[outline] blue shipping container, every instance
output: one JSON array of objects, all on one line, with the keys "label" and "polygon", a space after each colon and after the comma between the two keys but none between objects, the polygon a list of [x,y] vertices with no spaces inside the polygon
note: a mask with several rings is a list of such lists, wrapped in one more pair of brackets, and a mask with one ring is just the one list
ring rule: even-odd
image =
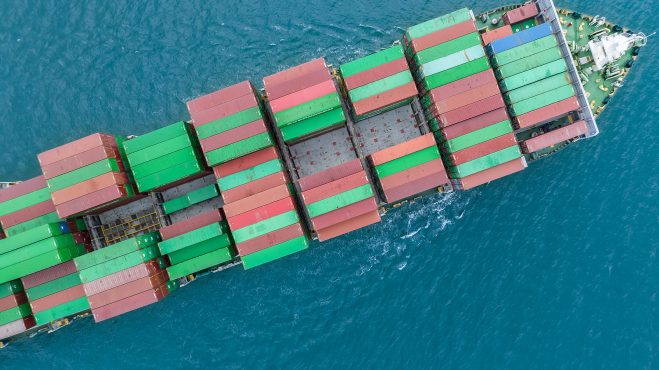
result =
[{"label": "blue shipping container", "polygon": [[542,23],[542,24],[494,41],[488,46],[488,50],[489,54],[497,54],[513,48],[536,40],[549,35],[552,34],[551,24],[547,23]]}]

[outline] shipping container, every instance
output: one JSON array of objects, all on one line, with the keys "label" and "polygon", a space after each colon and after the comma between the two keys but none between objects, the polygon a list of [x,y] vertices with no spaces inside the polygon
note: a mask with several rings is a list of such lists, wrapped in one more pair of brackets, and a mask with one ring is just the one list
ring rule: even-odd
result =
[{"label": "shipping container", "polygon": [[169,254],[168,255],[171,265],[176,265],[211,252],[224,248],[230,248],[231,242],[227,236],[219,236],[193,245],[176,251]]},{"label": "shipping container", "polygon": [[571,85],[570,76],[566,73],[562,74],[558,74],[548,78],[540,80],[531,84],[522,87],[508,92],[504,96],[504,100],[509,104],[515,104],[527,99],[531,98],[546,92],[560,88],[567,85]]},{"label": "shipping container", "polygon": [[172,266],[168,267],[167,270],[170,280],[177,279],[185,276],[223,263],[230,262],[234,257],[230,248],[222,248],[215,251],[202,255]]},{"label": "shipping container", "polygon": [[51,268],[40,271],[36,273],[25,276],[20,279],[25,290],[28,290],[62,277],[77,273],[77,269],[73,260],[68,262],[54,266]]},{"label": "shipping container", "polygon": [[236,247],[240,255],[244,256],[284,242],[295,238],[304,236],[304,233],[300,224],[296,223],[272,232],[246,241],[241,243],[237,243]]},{"label": "shipping container", "polygon": [[160,235],[156,232],[151,232],[115,243],[106,247],[84,255],[79,257],[74,260],[76,267],[79,271],[104,263],[133,252],[140,251],[156,244],[160,241]]},{"label": "shipping container", "polygon": [[199,139],[202,140],[212,136],[226,131],[231,130],[249,123],[263,118],[260,108],[261,107],[255,106],[222,118],[214,120],[205,124],[196,126],[195,130]]},{"label": "shipping container", "polygon": [[247,212],[262,206],[287,197],[290,197],[289,189],[287,185],[282,185],[277,187],[276,187],[229,204],[225,204],[224,208],[224,212],[227,217],[233,217],[242,213]]},{"label": "shipping container", "polygon": [[476,25],[472,19],[469,19],[464,21],[426,35],[412,40],[410,44],[414,53],[418,53],[431,47],[442,44],[457,38],[477,31]]},{"label": "shipping container", "polygon": [[131,172],[134,178],[144,178],[150,176],[167,169],[175,166],[198,160],[198,156],[196,150],[192,147],[187,147],[146,162],[131,167]]},{"label": "shipping container", "polygon": [[56,206],[57,213],[60,218],[67,218],[84,212],[103,205],[113,201],[121,199],[129,195],[128,191],[129,187],[119,186],[117,187],[108,187],[84,196],[78,198],[70,202],[69,202]]},{"label": "shipping container", "polygon": [[191,100],[186,103],[189,112],[194,113],[202,111],[238,98],[242,96],[254,93],[251,83],[248,81],[244,81],[237,84]]},{"label": "shipping container", "polygon": [[439,150],[435,145],[412,153],[403,157],[393,160],[375,167],[375,171],[379,179],[381,179],[394,174],[436,159],[440,158]]},{"label": "shipping container", "polygon": [[25,292],[28,298],[33,301],[70,288],[82,284],[79,275],[76,270],[76,272],[57,278],[53,280],[31,288],[26,290]]},{"label": "shipping container", "polygon": [[249,169],[257,165],[279,158],[277,151],[274,147],[269,147],[231,161],[217,166],[213,168],[216,178],[220,179],[229,175]]},{"label": "shipping container", "polygon": [[2,312],[21,305],[28,303],[27,298],[24,292],[18,292],[20,293],[13,294],[0,299],[0,312]]},{"label": "shipping container", "polygon": [[541,24],[513,34],[507,37],[494,41],[488,45],[488,51],[492,54],[498,54],[522,45],[529,43],[547,36],[552,35],[551,23],[543,23]]},{"label": "shipping container", "polygon": [[512,114],[518,116],[569,98],[575,95],[574,89],[572,85],[565,85],[556,89],[545,92],[513,104],[510,108]]},{"label": "shipping container", "polygon": [[333,80],[328,80],[318,84],[301,90],[274,100],[270,100],[269,104],[273,113],[277,113],[325,96],[337,91]]},{"label": "shipping container", "polygon": [[362,164],[360,159],[355,159],[330,168],[299,179],[299,185],[302,192],[322,185],[348,176],[363,170]]},{"label": "shipping container", "polygon": [[20,280],[15,280],[13,281],[9,281],[4,283],[0,283],[0,298],[2,298],[6,297],[15,293],[22,292],[24,289]]},{"label": "shipping container", "polygon": [[369,212],[375,211],[378,207],[374,198],[368,198],[313,218],[311,221],[315,230],[323,229],[332,226],[349,219],[357,217]]},{"label": "shipping container", "polygon": [[183,221],[178,222],[171,225],[160,228],[159,231],[163,240],[167,240],[194,230],[211,224],[220,222],[223,218],[217,208],[191,217]]},{"label": "shipping container", "polygon": [[503,26],[495,29],[481,33],[481,37],[483,45],[488,45],[494,41],[498,40],[513,34],[512,26],[508,25],[503,25]]},{"label": "shipping container", "polygon": [[171,167],[167,169],[146,177],[144,178],[136,179],[136,183],[139,190],[142,192],[152,191],[164,188],[168,186],[174,186],[177,181],[188,178],[195,175],[198,175],[204,171],[204,167],[196,160],[192,162],[187,162],[183,164]]},{"label": "shipping container", "polygon": [[50,213],[55,212],[55,207],[51,199],[22,209],[4,216],[0,216],[0,224],[4,230],[22,223],[32,220]]},{"label": "shipping container", "polygon": [[241,257],[244,269],[249,269],[275,260],[292,254],[307,248],[308,244],[306,237],[301,236],[270,247],[252,253]]},{"label": "shipping container", "polygon": [[464,177],[458,180],[461,190],[467,190],[500,178],[507,176],[525,169],[527,166],[524,156],[511,161],[503,163],[466,177]]},{"label": "shipping container", "polygon": [[281,132],[285,142],[288,143],[296,141],[312,134],[325,132],[342,124],[346,121],[342,107],[338,107],[328,111],[283,127],[281,127]]},{"label": "shipping container", "polygon": [[202,111],[196,112],[190,114],[195,127],[203,126],[211,122],[216,122],[223,119],[244,111],[251,108],[258,108],[258,103],[257,99],[254,95],[249,94],[210,108]]},{"label": "shipping container", "polygon": [[231,144],[236,143],[262,133],[266,133],[267,129],[263,120],[257,120],[231,130],[226,131],[220,134],[214,135],[205,139],[201,140],[200,144],[203,152],[208,152]]},{"label": "shipping container", "polygon": [[406,184],[431,175],[435,176],[438,182],[438,186],[440,185],[449,183],[448,177],[444,168],[442,161],[438,158],[396,173],[386,177],[379,179],[381,189],[386,192],[387,190],[400,187]]},{"label": "shipping container", "polygon": [[508,11],[504,14],[502,18],[507,25],[511,25],[529,19],[536,17],[539,13],[538,7],[535,2],[530,2],[519,7]]},{"label": "shipping container", "polygon": [[448,183],[443,181],[441,175],[443,171],[419,178],[398,187],[392,188],[385,191],[385,197],[387,202],[390,203],[396,202],[426,191],[434,188],[438,188],[440,185]]},{"label": "shipping container", "polygon": [[6,253],[2,254],[2,258],[0,258],[0,269],[8,267],[14,264],[37,256],[52,250],[68,248],[74,245],[73,237],[69,234],[63,234],[65,235],[60,235],[41,240],[24,247],[16,249]]},{"label": "shipping container", "polygon": [[414,59],[417,65],[420,66],[424,64],[447,56],[464,50],[474,46],[481,45],[481,41],[478,32],[473,32],[468,34],[438,45],[426,49],[419,52],[414,55]]},{"label": "shipping container", "polygon": [[455,138],[499,122],[510,119],[509,118],[505,108],[501,108],[496,110],[492,111],[444,128],[441,133],[445,140],[450,140]]},{"label": "shipping container", "polygon": [[232,230],[237,230],[257,223],[287,212],[296,210],[292,198],[288,197],[265,205],[248,212],[232,217],[227,220]]},{"label": "shipping container", "polygon": [[387,107],[396,108],[398,102],[405,102],[417,96],[418,92],[416,85],[413,81],[406,84],[378,94],[352,103],[355,111],[355,116],[360,117]]},{"label": "shipping container", "polygon": [[462,178],[495,166],[512,160],[521,156],[521,153],[518,145],[514,145],[499,151],[483,156],[471,161],[450,168],[449,172],[455,178]]},{"label": "shipping container", "polygon": [[163,299],[168,294],[167,287],[162,286],[154,290],[148,290],[143,292],[98,308],[92,311],[96,323],[100,322],[140,308],[157,302]]},{"label": "shipping container", "polygon": [[60,190],[55,191],[50,195],[55,206],[71,201],[81,196],[86,195],[110,186],[124,185],[129,183],[128,176],[124,173],[109,172],[78,183]]},{"label": "shipping container", "polygon": [[117,139],[112,135],[100,133],[96,133],[85,137],[38,154],[38,159],[41,166],[45,166],[86,151],[99,146],[116,147],[117,145]]},{"label": "shipping container", "polygon": [[530,127],[542,122],[549,121],[573,111],[578,110],[580,107],[577,99],[574,96],[567,99],[563,100],[515,117],[516,128],[520,129]]},{"label": "shipping container", "polygon": [[161,241],[158,245],[161,254],[168,254],[207,240],[218,237],[223,236],[228,240],[227,228],[224,223],[217,223],[215,224],[211,224],[167,240]]},{"label": "shipping container", "polygon": [[350,232],[378,222],[381,220],[378,211],[373,211],[363,215],[338,223],[327,228],[316,231],[319,241],[324,241]]},{"label": "shipping container", "polygon": [[344,82],[348,91],[368,84],[395,74],[409,69],[406,59],[403,56],[398,59],[395,59],[383,64],[371,68],[355,74],[349,75],[343,74]]},{"label": "shipping container", "polygon": [[35,321],[33,316],[28,316],[0,326],[0,340],[11,337],[18,334],[22,333],[36,325]]},{"label": "shipping container", "polygon": [[96,280],[83,284],[87,296],[91,296],[99,293],[125,284],[138,279],[158,273],[161,270],[165,268],[165,265],[161,258],[157,258],[117,272]]},{"label": "shipping container", "polygon": [[4,203],[8,201],[44,188],[48,187],[46,180],[43,176],[40,176],[12,185],[6,188],[0,190],[0,206],[4,207]]},{"label": "shipping container", "polygon": [[498,123],[491,125],[485,127],[460,136],[447,141],[441,145],[447,153],[452,153],[457,152],[469,147],[476,145],[493,138],[507,134],[512,132],[511,124],[509,120],[505,120]]},{"label": "shipping container", "polygon": [[313,218],[320,215],[346,206],[373,196],[373,192],[370,184],[366,184],[324,199],[307,205],[306,206],[310,217]]},{"label": "shipping container", "polygon": [[485,57],[485,52],[482,46],[478,44],[437,59],[427,62],[419,67],[419,74],[423,77],[427,77],[437,73],[440,73],[468,62],[474,60]]},{"label": "shipping container", "polygon": [[173,139],[182,135],[188,135],[188,127],[186,123],[182,121],[180,121],[164,127],[123,142],[123,147],[127,155],[134,153],[160,143]]},{"label": "shipping container", "polygon": [[80,284],[64,290],[39,299],[30,301],[30,305],[33,313],[38,313],[66,303],[82,297],[86,297],[84,290],[82,285]]},{"label": "shipping container", "polygon": [[340,68],[341,72],[344,77],[350,77],[388,63],[405,57],[402,47],[399,45],[393,45],[391,47],[344,64]]},{"label": "shipping container", "polygon": [[[193,146],[191,138],[189,134],[185,134],[159,143],[135,152],[128,155],[128,161],[131,166],[136,166],[145,163],[174,152]],[[51,182],[49,179],[49,186]]]},{"label": "shipping container", "polygon": [[450,97],[443,100],[435,101],[433,113],[434,112],[441,114],[457,109],[466,105],[470,104],[501,94],[497,83],[495,82],[481,86],[469,91],[456,95]]},{"label": "shipping container", "polygon": [[288,181],[285,174],[280,171],[273,174],[227,190],[222,190],[221,195],[225,204],[228,204],[253,195],[281,185],[285,185]]},{"label": "shipping container", "polygon": [[120,152],[117,147],[111,147],[100,146],[91,149],[71,157],[66,158],[51,164],[41,167],[42,172],[47,180],[56,177],[102,160],[108,158],[113,158],[119,161],[121,160]]},{"label": "shipping container", "polygon": [[117,287],[103,291],[88,297],[89,305],[92,310],[96,310],[101,307],[130,297],[149,290],[154,290],[163,285],[167,280],[167,275],[165,271],[159,271],[152,275],[140,278]]},{"label": "shipping container", "polygon": [[487,58],[483,57],[452,68],[442,73],[435,74],[424,79],[423,82],[423,87],[425,91],[428,91],[442,86],[459,80],[464,78],[490,69],[490,66]]},{"label": "shipping container", "polygon": [[517,145],[515,135],[511,132],[482,142],[464,149],[451,153],[448,157],[448,162],[453,165],[459,165],[476,159],[512,146]]},{"label": "shipping container", "polygon": [[300,90],[302,88],[315,85],[331,78],[329,71],[323,58],[318,58],[313,60],[263,78],[263,81],[269,100],[273,100]]},{"label": "shipping container", "polygon": [[539,52],[517,60],[506,64],[496,69],[495,72],[498,78],[501,79],[510,77],[558,60],[563,58],[559,47],[553,47]]},{"label": "shipping container", "polygon": [[240,157],[253,152],[273,145],[272,138],[268,132],[264,132],[248,138],[211,151],[205,154],[207,161],[210,166],[214,166]]},{"label": "shipping container", "polygon": [[30,231],[10,238],[0,240],[0,253],[6,253],[29,245],[43,240],[69,232],[66,223],[58,222],[38,226],[29,230]]},{"label": "shipping container", "polygon": [[143,249],[123,255],[100,264],[95,265],[80,271],[80,278],[83,283],[87,283],[114,273],[140,264],[157,257],[161,254],[160,253],[157,246],[149,246]]},{"label": "shipping container", "polygon": [[364,171],[361,171],[336,181],[331,182],[302,192],[302,198],[305,204],[311,204],[354,188],[370,183]]},{"label": "shipping container", "polygon": [[235,242],[240,243],[253,238],[263,235],[293,224],[300,222],[296,211],[289,211],[251,225],[236,230],[232,230],[232,235]]},{"label": "shipping container", "polygon": [[9,323],[20,319],[31,314],[31,310],[30,309],[29,304],[25,303],[23,304],[0,312],[0,326],[5,325]]},{"label": "shipping container", "polygon": [[515,61],[543,51],[552,48],[556,48],[558,45],[557,38],[553,35],[549,35],[529,43],[524,44],[501,53],[496,54],[492,58],[493,64],[499,67]]},{"label": "shipping container", "polygon": [[50,200],[51,189],[47,188],[43,188],[34,191],[17,197],[12,199],[7,200],[0,205],[0,216],[5,216],[7,215],[36,204]]},{"label": "shipping container", "polygon": [[28,221],[23,222],[14,226],[9,227],[4,230],[8,238],[9,237],[13,237],[21,233],[38,226],[49,223],[57,222],[62,221],[56,212],[52,212],[47,214]]},{"label": "shipping container", "polygon": [[279,127],[285,126],[325,112],[340,106],[341,104],[340,97],[336,91],[329,94],[294,107],[274,114],[275,121]]},{"label": "shipping container", "polygon": [[473,16],[472,11],[466,8],[463,8],[411,27],[407,29],[405,36],[408,41],[424,36],[437,31],[445,29],[453,25],[470,20],[473,20]]},{"label": "shipping container", "polygon": [[283,171],[283,166],[281,161],[277,158],[256,165],[250,168],[245,169],[239,172],[234,173],[224,177],[219,178],[217,182],[221,190],[223,191],[237,187],[279,172]]},{"label": "shipping container", "polygon": [[416,138],[376,152],[369,156],[371,163],[375,166],[403,157],[423,149],[436,145],[435,139],[432,134],[426,134]]},{"label": "shipping container", "polygon": [[501,81],[500,84],[503,92],[507,92],[549,77],[558,74],[563,74],[567,69],[566,63],[562,58],[539,67],[534,68],[522,73],[512,76]]},{"label": "shipping container", "polygon": [[444,113],[436,114],[441,123],[442,127],[449,126],[478,116],[505,106],[505,104],[501,95],[495,95],[476,102],[468,104],[457,109]]},{"label": "shipping container", "polygon": [[531,153],[552,146],[561,142],[575,138],[587,134],[588,130],[586,122],[582,120],[580,120],[565,126],[545,133],[526,140],[522,143],[522,147],[525,153]]},{"label": "shipping container", "polygon": [[196,189],[180,197],[168,200],[162,204],[163,209],[166,214],[171,214],[182,210],[191,206],[213,198],[219,196],[219,193],[215,184],[212,184]]},{"label": "shipping container", "polygon": [[124,170],[122,165],[115,158],[109,158],[96,162],[92,164],[75,170],[60,176],[48,180],[49,187],[51,192],[55,192],[62,189],[66,188],[109,172],[119,172]]},{"label": "shipping container", "polygon": [[428,97],[423,99],[428,102],[426,106],[430,105],[431,101],[438,101],[468,92],[482,86],[494,83],[497,81],[491,69],[488,69],[483,71],[456,81],[434,89],[429,92]]}]

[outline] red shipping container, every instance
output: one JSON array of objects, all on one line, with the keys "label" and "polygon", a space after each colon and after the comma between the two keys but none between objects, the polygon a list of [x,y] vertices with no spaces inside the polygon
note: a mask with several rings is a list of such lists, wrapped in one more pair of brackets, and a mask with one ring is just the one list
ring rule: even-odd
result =
[{"label": "red shipping container", "polygon": [[274,245],[279,244],[297,237],[304,235],[304,233],[300,224],[296,223],[264,235],[259,236],[236,245],[239,255],[244,256],[267,248]]},{"label": "red shipping container", "polygon": [[112,186],[96,191],[62,204],[56,206],[57,213],[60,218],[67,218],[74,215],[79,214],[97,207],[104,205],[109,202],[117,200],[127,196],[126,188],[122,185],[117,186]]},{"label": "red shipping container", "polygon": [[478,116],[450,126],[442,128],[441,132],[445,139],[449,140],[474,131],[505,120],[509,119],[508,115],[505,108],[501,108]]},{"label": "red shipping container", "polygon": [[429,133],[399,144],[376,152],[369,156],[372,164],[375,166],[400,158],[413,153],[430,147],[437,144],[436,143],[433,133]]},{"label": "red shipping container", "polygon": [[315,230],[324,229],[350,219],[364,215],[366,213],[377,210],[378,207],[374,198],[370,198],[363,200],[313,218],[311,221]]},{"label": "red shipping container", "polygon": [[550,121],[556,118],[564,115],[572,111],[578,110],[580,106],[578,100],[574,96],[558,102],[521,115],[516,117],[515,120],[518,128],[525,128],[533,126],[540,123]]},{"label": "red shipping container", "polygon": [[261,178],[228,190],[223,190],[221,194],[225,204],[228,204],[264,191],[287,183],[287,178],[283,172],[278,172],[262,178]]},{"label": "red shipping container", "polygon": [[186,103],[187,107],[190,114],[197,113],[246,95],[254,94],[252,86],[249,81],[244,81],[239,83],[191,100]]},{"label": "red shipping container", "polygon": [[302,196],[304,203],[308,205],[355,188],[370,183],[365,173],[363,170],[343,178],[302,192]]},{"label": "red shipping container", "polygon": [[77,269],[73,260],[67,262],[59,264],[41,271],[22,277],[21,279],[24,289],[29,289],[34,287],[51,281],[65,276],[77,272]]},{"label": "red shipping container", "polygon": [[442,114],[485,99],[497,95],[501,95],[498,84],[495,82],[478,87],[469,91],[441,100],[435,102],[434,108],[436,113]]},{"label": "red shipping container", "polygon": [[378,211],[372,211],[360,216],[338,223],[327,228],[316,231],[319,241],[324,241],[350,232],[378,222],[381,220]]},{"label": "red shipping container", "polygon": [[46,180],[43,176],[40,176],[21,182],[4,189],[0,190],[0,203],[16,198],[20,196],[25,195],[38,190],[48,187]]},{"label": "red shipping container", "polygon": [[384,92],[358,101],[353,103],[354,111],[357,116],[364,115],[416,96],[418,92],[416,85],[413,81],[406,84]]},{"label": "red shipping container", "polygon": [[270,101],[300,90],[297,86],[302,88],[315,85],[324,81],[330,79],[329,71],[323,58],[318,58],[266,77],[262,80]]},{"label": "red shipping container", "polygon": [[188,219],[168,226],[162,227],[159,231],[163,240],[167,240],[186,233],[211,224],[220,222],[223,218],[220,213],[219,209],[215,209],[196,215]]},{"label": "red shipping container", "polygon": [[256,106],[258,105],[255,95],[249,94],[227,102],[199,112],[191,113],[194,127],[199,127],[214,121],[231,115]]},{"label": "red shipping container", "polygon": [[450,97],[470,91],[479,87],[493,83],[497,83],[496,77],[491,69],[486,70],[478,73],[445,85],[432,89],[429,93],[431,100],[436,102]]},{"label": "red shipping container", "polygon": [[260,119],[230,130],[212,136],[205,139],[199,140],[204,153],[226,146],[262,133],[267,132],[267,129],[263,120]]},{"label": "red shipping container", "polygon": [[160,301],[169,294],[165,285],[153,290],[148,290],[135,295],[101,307],[92,311],[96,323],[97,323],[108,319]]},{"label": "red shipping container", "polygon": [[527,165],[524,156],[490,168],[460,179],[458,181],[462,190],[467,190],[475,187],[520,171],[526,168]]},{"label": "red shipping container", "polygon": [[445,183],[441,179],[442,172],[438,172],[415,180],[406,184],[385,191],[385,197],[388,203],[390,203],[402,200],[431,189],[436,188]]},{"label": "red shipping container", "polygon": [[42,166],[41,169],[46,179],[50,179],[102,160],[108,158],[114,158],[121,162],[121,157],[117,147],[98,146],[73,156],[69,157],[48,165]]},{"label": "red shipping container", "polygon": [[138,279],[152,275],[161,271],[163,271],[157,259],[153,259],[143,263],[117,272],[96,280],[83,284],[83,287],[87,296],[91,296],[99,293],[125,284]]},{"label": "red shipping container", "polygon": [[167,282],[167,275],[166,271],[161,271],[155,274],[132,281],[122,285],[99,293],[88,297],[91,310],[96,310],[101,307],[130,297],[146,291],[156,289]]},{"label": "red shipping container", "polygon": [[56,206],[71,201],[80,197],[108,187],[119,185],[123,185],[128,183],[128,176],[124,173],[109,172],[93,178],[76,184],[72,186],[53,192],[51,195],[53,202]]},{"label": "red shipping container", "polygon": [[226,205],[224,207],[225,215],[230,218],[257,208],[284,198],[291,197],[287,185],[282,185],[277,187],[276,187],[254,195]]},{"label": "red shipping container", "polygon": [[35,321],[33,316],[28,316],[23,318],[9,323],[4,325],[0,326],[0,340],[11,337],[18,334],[22,333],[36,325]]},{"label": "red shipping container", "polygon": [[362,164],[360,159],[355,159],[333,167],[299,179],[299,184],[302,192],[322,185],[348,176],[363,170]]},{"label": "red shipping container", "polygon": [[386,177],[379,179],[381,187],[384,191],[391,189],[398,188],[421,178],[429,176],[433,173],[437,178],[440,184],[448,184],[449,181],[441,159],[436,159]]},{"label": "red shipping container", "polygon": [[365,85],[385,78],[395,74],[409,69],[407,61],[404,57],[400,58],[375,67],[344,78],[345,85],[349,91]]},{"label": "red shipping container", "polygon": [[537,5],[533,2],[529,3],[515,9],[507,11],[502,17],[505,23],[509,25],[515,24],[534,17],[538,15],[539,11]]},{"label": "red shipping container", "polygon": [[337,91],[333,80],[328,80],[318,84],[276,99],[270,101],[270,106],[273,113],[279,112],[327,95]]},{"label": "red shipping container", "polygon": [[86,296],[82,285],[78,285],[64,290],[30,302],[33,313],[38,313],[84,296]]},{"label": "red shipping container", "polygon": [[416,53],[429,48],[468,34],[477,31],[477,29],[473,20],[468,20],[463,22],[447,27],[413,40],[411,44],[414,51]]},{"label": "red shipping container", "polygon": [[482,38],[483,45],[487,45],[494,41],[505,37],[513,34],[512,27],[508,24],[490,31],[487,31],[481,34],[481,40]]},{"label": "red shipping container", "polygon": [[55,212],[55,207],[52,200],[48,200],[23,209],[7,215],[0,217],[0,221],[2,228],[6,229],[8,228],[44,215],[50,213]]},{"label": "red shipping container", "polygon": [[506,148],[516,145],[517,143],[514,133],[509,133],[504,135],[503,135],[481,143],[461,150],[449,155],[454,165],[459,165]]},{"label": "red shipping container", "polygon": [[117,147],[116,139],[111,134],[96,133],[85,137],[63,145],[44,152],[38,155],[38,159],[41,166],[50,165],[63,159],[71,157],[99,146],[113,147]]},{"label": "red shipping container", "polygon": [[233,217],[229,217],[227,221],[233,231],[252,225],[256,223],[284,213],[295,209],[293,201],[291,197],[287,197],[247,212],[238,215]]},{"label": "red shipping container", "polygon": [[19,292],[0,299],[0,312],[2,312],[18,306],[27,303],[27,298],[24,292]]},{"label": "red shipping container", "polygon": [[441,122],[442,127],[448,126],[476,117],[480,115],[506,106],[501,95],[496,95],[485,99],[469,104],[457,109],[444,113],[438,114],[433,107],[433,112]]},{"label": "red shipping container", "polygon": [[279,158],[277,151],[274,147],[269,147],[219,165],[213,168],[214,173],[217,179],[223,178],[235,173],[248,169],[271,160]]},{"label": "red shipping container", "polygon": [[564,141],[584,135],[588,132],[588,128],[586,122],[582,120],[580,120],[571,124],[529,139],[521,143],[525,153],[531,153],[546,148]]}]

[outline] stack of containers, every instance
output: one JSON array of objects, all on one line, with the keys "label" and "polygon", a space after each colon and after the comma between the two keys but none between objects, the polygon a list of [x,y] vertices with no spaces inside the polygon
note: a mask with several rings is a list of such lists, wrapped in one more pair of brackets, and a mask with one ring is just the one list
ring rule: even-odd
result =
[{"label": "stack of containers", "polygon": [[44,176],[39,176],[16,184],[4,189],[0,190],[0,224],[6,235],[10,236],[40,225],[47,223],[60,221],[60,217],[56,213],[54,205],[51,198],[50,190]]},{"label": "stack of containers", "polygon": [[549,131],[526,140],[521,143],[522,148],[525,153],[532,153],[565,141],[585,135],[588,133],[588,128],[586,122],[583,120],[579,120],[562,127]]},{"label": "stack of containers", "polygon": [[230,261],[235,257],[231,246],[232,242],[228,232],[228,227],[226,221],[222,217],[219,210],[215,209],[197,215],[186,220],[161,228],[160,233],[162,241],[158,245],[161,255],[168,257],[171,266],[167,268],[169,280],[174,280],[199,271]]},{"label": "stack of containers", "polygon": [[103,208],[111,204],[115,205],[119,202],[130,198],[135,194],[125,161],[123,160],[122,145],[123,138],[101,133],[97,133],[39,154],[38,157],[43,174],[46,179],[51,192],[51,197],[59,217],[63,219],[75,215]]},{"label": "stack of containers", "polygon": [[285,143],[292,143],[333,129],[345,123],[346,119],[343,110],[339,94],[332,76],[323,58],[319,58],[303,64],[264,78],[263,80],[270,107],[276,124],[280,130]]},{"label": "stack of containers", "polygon": [[536,26],[492,42],[488,47],[488,51],[496,68],[496,74],[506,102],[509,106],[509,111],[514,118],[516,128],[521,129],[530,127],[540,123],[550,121],[580,108],[567,69],[567,64],[563,58],[556,38],[549,23],[543,23]]},{"label": "stack of containers", "polygon": [[320,241],[324,241],[380,221],[380,217],[371,184],[364,170],[360,159],[356,159],[300,179],[299,183],[302,193],[303,201],[314,229]]},{"label": "stack of containers", "polygon": [[160,240],[159,233],[153,232],[128,239],[74,259],[85,292],[95,320],[99,322],[145,306],[161,300],[169,293],[168,279],[164,261],[160,256],[157,244]]},{"label": "stack of containers", "polygon": [[0,340],[19,334],[35,326],[35,321],[33,317],[22,285],[19,279],[0,284]]},{"label": "stack of containers", "polygon": [[165,214],[170,214],[181,211],[194,205],[219,196],[219,192],[215,183],[214,183],[193,190],[179,197],[171,199],[162,203],[163,210]]},{"label": "stack of containers", "polygon": [[406,33],[405,42],[415,67],[420,89],[424,94],[422,102],[431,126],[440,144],[444,161],[449,167],[449,174],[457,188],[467,189],[524,169],[526,165],[515,138],[502,96],[482,45],[471,10],[463,9],[410,28]]},{"label": "stack of containers", "polygon": [[390,203],[398,201],[430,189],[449,183],[449,180],[443,165],[434,135],[430,133],[371,154],[368,158],[375,169],[376,174],[386,201]]},{"label": "stack of containers", "polygon": [[188,109],[208,165],[215,166],[273,145],[272,139],[265,123],[262,110],[254,88],[250,82],[245,81],[190,101],[187,104]]},{"label": "stack of containers", "polygon": [[409,103],[418,93],[415,83],[409,69],[402,46],[395,45],[387,49],[342,65],[340,69],[351,103],[352,112],[357,121]]},{"label": "stack of containers", "polygon": [[138,189],[141,192],[160,190],[179,184],[203,173],[205,168],[199,157],[196,140],[187,123],[180,121],[130,140],[124,141],[123,145],[131,171]]}]

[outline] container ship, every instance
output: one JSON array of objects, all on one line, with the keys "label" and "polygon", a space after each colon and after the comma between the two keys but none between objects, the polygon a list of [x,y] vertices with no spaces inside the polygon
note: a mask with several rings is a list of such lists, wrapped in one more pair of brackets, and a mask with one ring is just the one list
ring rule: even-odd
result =
[{"label": "container ship", "polygon": [[81,317],[101,322],[162,300],[198,277],[239,265],[248,270],[308,248],[312,240],[325,241],[379,222],[388,209],[430,194],[467,190],[526,169],[530,163],[598,133],[596,119],[622,84],[648,37],[598,18],[555,7],[551,0],[536,0],[524,4],[503,7],[476,16],[470,9],[460,9],[408,28],[403,37],[391,46],[334,68],[321,57],[263,78],[262,90],[247,80],[186,102],[190,118],[135,137],[97,132],[38,154],[41,176],[20,182],[3,184],[0,190],[0,335],[2,346],[14,340],[56,330]]}]

